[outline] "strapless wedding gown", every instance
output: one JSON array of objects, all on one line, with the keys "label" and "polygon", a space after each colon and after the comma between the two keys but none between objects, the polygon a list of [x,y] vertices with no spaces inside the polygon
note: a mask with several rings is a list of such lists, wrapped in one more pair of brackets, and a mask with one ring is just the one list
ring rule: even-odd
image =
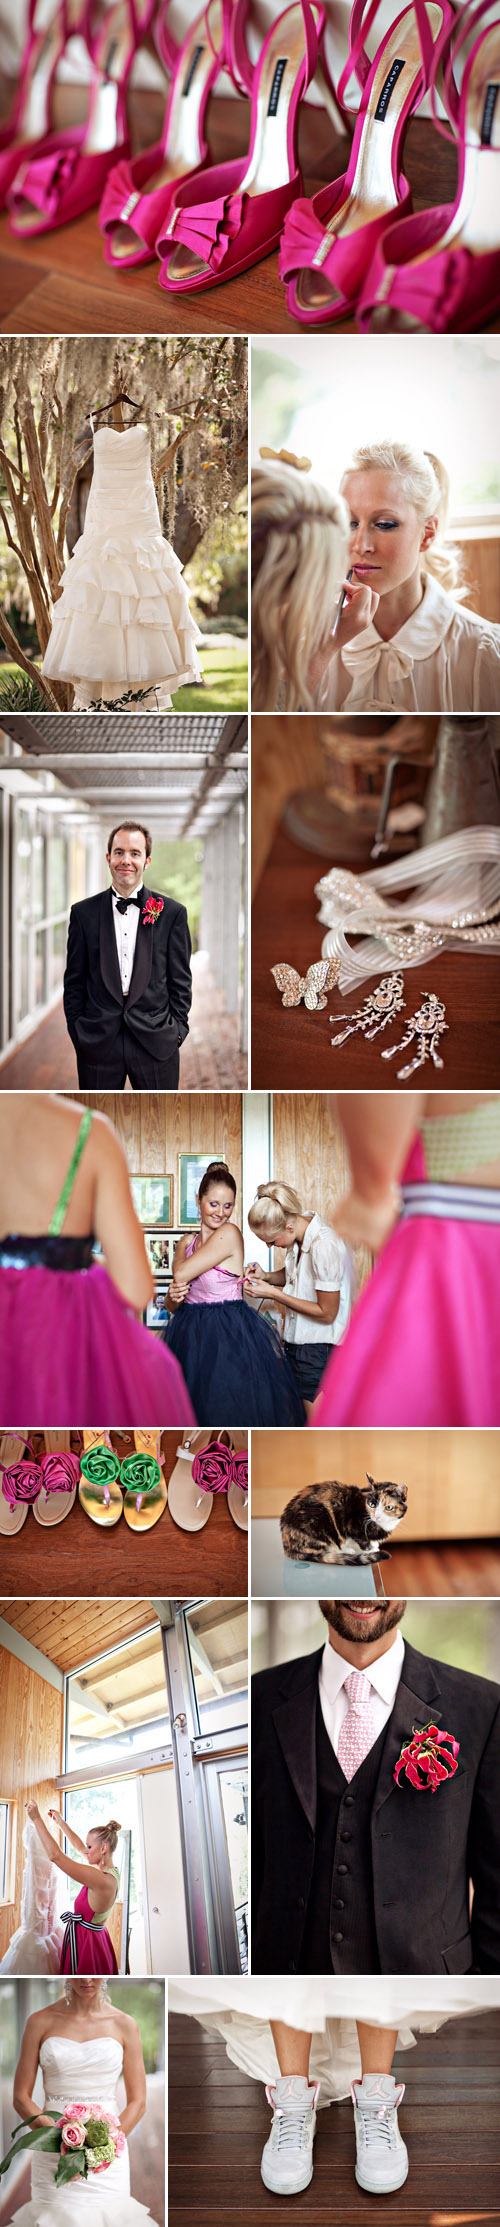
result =
[{"label": "strapless wedding gown", "polygon": [[224,2037],[228,2058],[251,2077],[270,2083],[276,2079],[278,2067],[270,2025],[271,2019],[311,2033],[310,2078],[321,2082],[319,2106],[346,2098],[353,2080],[360,2078],[361,2064],[355,2020],[398,2030],[398,2049],[412,2048],[419,2032],[436,2032],[447,2020],[500,2008],[500,1977],[442,1978],[365,1976],[300,1978],[287,1976],[169,1980],[168,1989],[169,2010],[193,2016],[209,2031],[212,2027]]},{"label": "strapless wedding gown", "polygon": [[18,1973],[24,1976],[30,1974],[59,1974],[64,1930],[59,1919],[59,1900],[64,1898],[64,1882],[43,1848],[33,1820],[28,1819],[23,1830],[23,1842],[26,1858],[22,1890],[21,1925],[13,1935],[0,1965],[2,1975]]},{"label": "strapless wedding gown", "polygon": [[[147,2206],[131,2197],[128,2147],[103,2173],[73,2180],[60,2188],[54,2187],[58,2158],[40,2153],[33,2155],[31,2162],[31,2200],[12,2215],[12,2227],[74,2227],[81,2215],[83,2227],[147,2227],[157,2227]],[[82,2103],[116,2109],[116,2088],[122,2069],[123,2049],[114,2039],[102,2036],[90,2042],[78,2042],[66,2037],[52,2036],[42,2043],[39,2057],[44,2079],[44,2100],[46,2108]]]},{"label": "strapless wedding gown", "polygon": [[196,649],[201,634],[191,615],[180,562],[162,532],[151,466],[148,428],[137,424],[121,432],[102,426],[94,436],[94,471],[83,531],[61,581],[62,593],[55,607],[52,629],[42,668],[45,676],[75,684],[74,710],[118,701],[131,689],[146,691],[138,703],[123,704],[124,712],[171,709],[171,691],[203,679]]}]

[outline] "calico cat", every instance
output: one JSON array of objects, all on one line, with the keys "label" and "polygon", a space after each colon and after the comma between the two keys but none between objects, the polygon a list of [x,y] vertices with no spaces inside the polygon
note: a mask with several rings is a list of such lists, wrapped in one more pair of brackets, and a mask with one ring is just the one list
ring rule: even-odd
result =
[{"label": "calico cat", "polygon": [[367,1473],[368,1487],[347,1486],[334,1481],[321,1482],[296,1495],[288,1502],[281,1516],[280,1525],[284,1551],[287,1556],[330,1564],[368,1564],[391,1558],[389,1549],[382,1543],[386,1534],[391,1532],[407,1511],[407,1487],[390,1483],[378,1484]]}]

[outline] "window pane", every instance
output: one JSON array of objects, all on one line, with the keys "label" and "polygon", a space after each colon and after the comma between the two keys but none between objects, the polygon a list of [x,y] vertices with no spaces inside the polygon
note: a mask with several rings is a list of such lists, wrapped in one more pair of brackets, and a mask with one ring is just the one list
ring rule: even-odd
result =
[{"label": "window pane", "polygon": [[[65,1815],[84,1843],[93,1826],[101,1825],[113,1816],[121,1823],[122,1834],[130,1832],[130,1882],[129,1905],[130,1951],[133,1968],[146,1971],[146,1954],[144,1924],[143,1886],[140,1854],[139,1810],[137,1780],[133,1777],[125,1779],[118,1778],[67,1792],[65,1799]],[[117,1900],[122,1903],[124,1890],[125,1844],[122,1837],[111,1860],[115,1868],[120,1868],[120,1881]],[[68,1880],[68,1892],[72,1906],[79,1891],[78,1882]]]},{"label": "window pane", "polygon": [[64,910],[67,900],[67,845],[65,836],[52,833],[49,844],[48,855],[48,915],[58,914]]},{"label": "window pane", "polygon": [[226,1839],[233,1900],[237,1926],[242,1970],[246,1971],[248,1967],[248,1942],[247,1919],[248,1887],[248,1775],[246,1769],[221,1769],[218,1776]]},{"label": "window pane", "polygon": [[200,1730],[206,1733],[246,1724],[248,1709],[248,1624],[246,1603],[238,1600],[219,1603],[208,1599],[186,1613],[186,1625],[196,1697]]},{"label": "window pane", "polygon": [[19,937],[19,967],[18,990],[18,1019],[22,1020],[28,1015],[29,1009],[29,934],[26,928],[22,928]]},{"label": "window pane", "polygon": [[49,932],[49,951],[47,996],[51,996],[62,983],[65,966],[67,942],[67,922],[61,922]]},{"label": "window pane", "polygon": [[170,1737],[161,1634],[156,1620],[155,1625],[135,1640],[111,1652],[68,1681],[68,1737],[66,1770],[107,1767],[112,1762],[136,1754],[146,1748],[155,1750],[167,1744]]},{"label": "window pane", "polygon": [[35,937],[34,978],[34,1009],[43,1004],[46,998],[46,970],[47,948],[47,930],[39,930]]}]

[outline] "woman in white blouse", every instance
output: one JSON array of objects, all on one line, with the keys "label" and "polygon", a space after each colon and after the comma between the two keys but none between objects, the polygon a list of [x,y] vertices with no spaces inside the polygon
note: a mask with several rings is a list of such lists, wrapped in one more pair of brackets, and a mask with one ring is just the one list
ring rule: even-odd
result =
[{"label": "woman in white blouse", "polygon": [[330,1225],[315,1213],[303,1213],[297,1192],[282,1182],[270,1182],[259,1185],[248,1219],[252,1233],[273,1250],[285,1255],[284,1265],[272,1271],[262,1271],[260,1264],[250,1263],[245,1270],[245,1282],[252,1295],[270,1299],[284,1315],[284,1347],[308,1414],[333,1348],[341,1342],[349,1321],[351,1301],[351,1281],[348,1252]]},{"label": "woman in white blouse", "polygon": [[342,493],[349,507],[349,579],[344,588],[352,622],[359,616],[359,630],[335,649],[331,639],[309,670],[314,706],[324,711],[491,712],[500,710],[500,627],[482,619],[455,599],[458,566],[454,550],[444,545],[449,479],[438,458],[405,444],[386,442],[359,448],[342,480]]}]

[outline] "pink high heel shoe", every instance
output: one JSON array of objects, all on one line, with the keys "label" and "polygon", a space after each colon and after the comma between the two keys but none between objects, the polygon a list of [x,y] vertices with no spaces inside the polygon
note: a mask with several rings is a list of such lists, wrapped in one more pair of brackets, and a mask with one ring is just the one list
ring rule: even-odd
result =
[{"label": "pink high heel shoe", "polygon": [[[37,29],[37,17],[40,13],[39,0],[30,0],[27,38],[24,51],[19,82],[10,118],[0,132],[0,207],[4,203],[21,161],[43,145],[49,129],[52,91],[59,63],[71,32],[65,0],[57,0],[51,21],[42,29]],[[88,0],[80,10],[81,22],[79,26],[85,37],[88,12]]]},{"label": "pink high heel shoe", "polygon": [[[117,0],[99,21],[96,32],[92,35],[93,0],[86,0],[84,17],[77,23],[80,31],[84,28],[92,65],[89,114],[84,125],[49,134],[41,148],[19,164],[7,198],[11,216],[11,231],[24,238],[50,231],[80,216],[100,199],[109,169],[118,154],[130,153],[126,109],[126,85],[137,49],[151,22],[156,0]],[[68,0],[64,0],[67,38],[77,26],[72,24]]]},{"label": "pink high heel shoe", "polygon": [[297,124],[301,99],[313,77],[320,86],[325,107],[331,112],[339,106],[327,73],[322,50],[327,13],[321,0],[294,0],[274,23],[265,41],[254,73],[242,37],[241,9],[234,10],[231,39],[233,73],[240,84],[245,83],[252,99],[252,125],[249,155],[213,167],[205,174],[203,195],[196,177],[177,189],[169,217],[157,240],[156,250],[162,262],[159,282],[165,290],[177,293],[212,287],[248,268],[278,246],[286,213],[302,185],[297,158]]},{"label": "pink high heel shoe", "polygon": [[340,321],[351,313],[388,218],[402,220],[411,208],[411,189],[399,163],[408,120],[418,107],[430,81],[434,41],[453,17],[450,0],[413,0],[394,21],[370,64],[364,43],[378,12],[379,0],[354,0],[350,18],[349,57],[336,88],[340,103],[354,74],[363,87],[348,171],[309,199],[296,200],[285,223],[280,256],[280,275],[287,284],[287,305],[290,313],[301,325],[312,326]]},{"label": "pink high heel shoe", "polygon": [[[172,74],[162,139],[130,161],[123,160],[109,172],[99,213],[99,223],[105,240],[107,261],[115,268],[128,268],[154,260],[157,235],[166,223],[176,186],[186,175],[201,174],[211,160],[204,134],[205,117],[211,91],[222,68],[230,66],[229,27],[233,0],[212,0],[202,9],[179,49],[173,39],[166,21],[170,0],[163,0],[155,35],[160,57]],[[246,14],[248,0],[239,0],[240,9]]]},{"label": "pink high heel shoe", "polygon": [[[431,96],[435,126],[447,138],[458,139],[460,155],[459,179],[455,206],[441,206],[408,218],[396,231],[391,224],[379,243],[359,303],[360,330],[470,331],[482,328],[500,310],[500,22],[483,24],[467,58],[459,93],[454,78],[454,64],[484,16],[491,13],[491,0],[472,0],[444,27],[435,49],[431,78]],[[436,111],[437,77],[452,129],[442,122]]]}]

